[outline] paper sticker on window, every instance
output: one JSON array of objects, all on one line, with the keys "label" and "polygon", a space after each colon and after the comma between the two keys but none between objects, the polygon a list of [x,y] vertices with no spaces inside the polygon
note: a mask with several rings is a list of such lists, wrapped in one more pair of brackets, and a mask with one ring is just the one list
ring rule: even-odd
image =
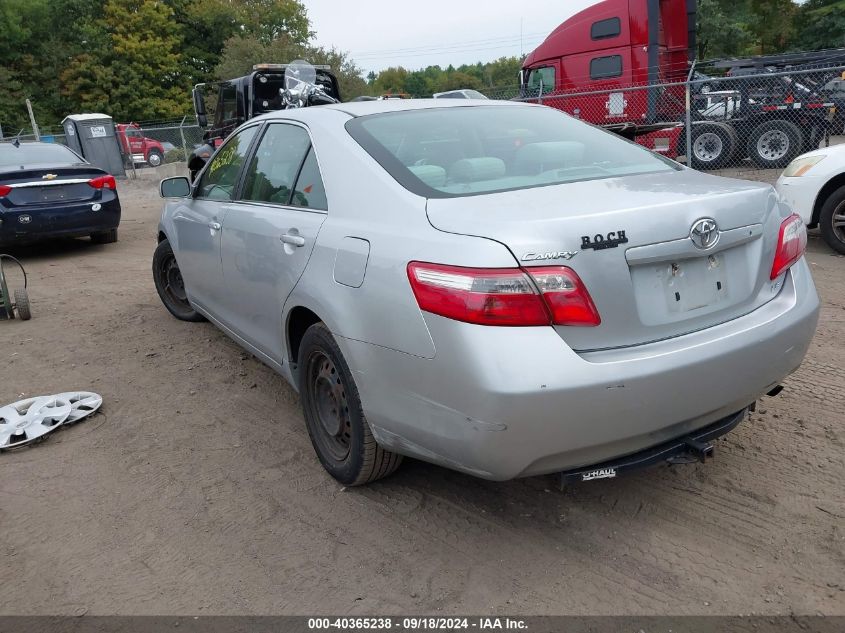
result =
[{"label": "paper sticker on window", "polygon": [[107,135],[105,126],[92,126],[90,129],[92,138],[106,137]]}]

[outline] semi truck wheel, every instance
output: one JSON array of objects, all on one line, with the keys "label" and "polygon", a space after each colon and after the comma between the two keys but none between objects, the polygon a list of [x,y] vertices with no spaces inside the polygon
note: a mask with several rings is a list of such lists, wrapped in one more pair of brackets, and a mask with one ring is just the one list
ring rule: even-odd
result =
[{"label": "semi truck wheel", "polygon": [[[688,162],[694,169],[708,170],[721,168],[729,164],[736,150],[738,143],[737,135],[729,125],[722,123],[705,123],[698,125],[694,125],[692,135],[692,155]],[[680,150],[686,151],[683,145]]]},{"label": "semi truck wheel", "polygon": [[787,166],[801,151],[804,141],[804,136],[801,131],[794,123],[784,120],[772,120],[759,125],[749,134],[747,146],[748,153],[752,160],[758,167],[772,169],[781,169]]}]

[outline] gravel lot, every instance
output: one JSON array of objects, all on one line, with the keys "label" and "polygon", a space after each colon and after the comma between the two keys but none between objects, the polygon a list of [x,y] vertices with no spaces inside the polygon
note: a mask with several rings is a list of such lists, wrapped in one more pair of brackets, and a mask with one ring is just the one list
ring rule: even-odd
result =
[{"label": "gravel lot", "polygon": [[543,614],[845,614],[845,381],[845,263],[812,234],[808,254],[823,303],[820,327],[806,362],[776,399],[765,398],[751,418],[718,444],[716,459],[709,464],[647,470],[625,478],[556,491],[552,477],[490,483],[411,460],[394,477],[366,488],[344,490],[324,473],[310,447],[296,395],[282,380],[210,325],[177,322],[160,305],[149,270],[160,207],[154,181],[120,183],[124,212],[120,243],[97,247],[82,239],[18,251],[30,271],[34,319],[1,323],[0,402],[68,390],[94,390],[106,397],[102,413],[31,448],[0,454],[0,614],[376,614],[380,613]]}]

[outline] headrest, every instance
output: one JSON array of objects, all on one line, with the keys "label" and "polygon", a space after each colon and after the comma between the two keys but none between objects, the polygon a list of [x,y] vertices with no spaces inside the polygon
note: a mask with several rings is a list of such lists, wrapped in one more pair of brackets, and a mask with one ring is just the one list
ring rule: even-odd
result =
[{"label": "headrest", "polygon": [[439,187],[444,185],[446,181],[446,170],[440,166],[434,165],[412,165],[407,167],[417,178],[430,187]]},{"label": "headrest", "polygon": [[494,157],[462,158],[451,165],[449,172],[449,177],[451,181],[459,183],[466,183],[497,179],[505,176],[506,172],[505,162],[500,159]]}]

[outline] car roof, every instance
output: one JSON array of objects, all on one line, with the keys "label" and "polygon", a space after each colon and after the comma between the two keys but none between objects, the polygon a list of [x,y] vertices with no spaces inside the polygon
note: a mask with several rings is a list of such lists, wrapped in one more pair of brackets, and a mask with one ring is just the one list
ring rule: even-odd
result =
[{"label": "car roof", "polygon": [[452,100],[446,99],[388,99],[386,100],[350,102],[276,111],[264,114],[254,120],[281,118],[307,121],[311,117],[320,116],[319,112],[332,111],[340,111],[351,117],[355,117],[386,113],[427,109],[436,109],[460,107],[493,107],[497,106],[518,107],[536,107],[535,105],[512,101],[471,99]]}]

